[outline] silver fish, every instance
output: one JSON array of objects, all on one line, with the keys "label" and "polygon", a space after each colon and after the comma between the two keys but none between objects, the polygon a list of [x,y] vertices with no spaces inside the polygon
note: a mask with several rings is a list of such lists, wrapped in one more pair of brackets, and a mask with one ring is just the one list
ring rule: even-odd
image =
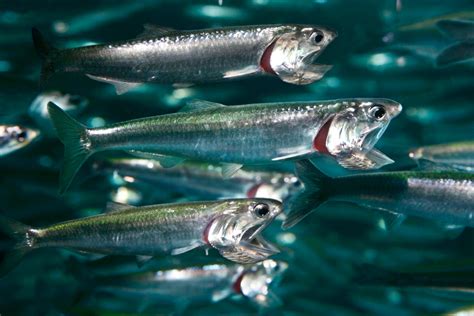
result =
[{"label": "silver fish", "polygon": [[300,161],[296,163],[298,176],[305,186],[304,190],[289,203],[289,213],[283,225],[284,229],[294,225],[310,213],[326,202],[336,201],[353,203],[361,206],[380,211],[386,226],[398,225],[407,216],[414,216],[426,218],[455,227],[474,227],[474,177],[472,173],[446,171],[404,171],[382,172],[367,174],[358,174],[333,178],[327,177],[314,167],[310,161]]},{"label": "silver fish", "polygon": [[86,74],[93,79],[113,84],[119,94],[123,93],[139,84],[149,82],[168,83],[180,86],[198,83],[217,81],[248,76],[268,74],[276,75],[283,81],[294,84],[308,84],[320,79],[332,66],[312,64],[314,60],[332,41],[337,36],[335,32],[323,27],[308,25],[279,25],[245,26],[187,31],[183,31],[147,25],[144,32],[137,39],[110,44],[96,45],[71,49],[59,50],[48,44],[36,28],[32,31],[35,48],[43,61],[41,79],[42,83],[55,72],[76,72]]},{"label": "silver fish", "polygon": [[422,167],[445,169],[452,169],[470,172],[474,172],[474,141],[467,141],[465,142],[461,142],[445,144],[434,145],[422,147],[412,150],[409,154],[410,158],[414,159]]},{"label": "silver fish", "polygon": [[60,192],[64,192],[83,163],[93,153],[105,150],[124,150],[141,157],[158,159],[163,166],[170,167],[186,159],[197,160],[224,164],[223,175],[230,178],[242,165],[256,165],[285,160],[295,160],[326,155],[333,158],[342,166],[349,169],[376,169],[394,161],[373,148],[386,129],[392,119],[400,113],[401,105],[395,101],[384,99],[343,99],[326,101],[250,104],[235,106],[229,106],[203,101],[196,101],[183,108],[180,113],[151,117],[113,124],[102,128],[87,128],[74,120],[53,104],[49,103],[49,112],[57,131],[58,136],[65,146],[65,156],[60,183]]},{"label": "silver fish", "polygon": [[35,129],[30,128],[18,125],[0,125],[0,157],[10,154],[28,145],[39,136],[39,132]]},{"label": "silver fish", "polygon": [[216,249],[226,258],[242,263],[253,263],[265,259],[269,256],[278,252],[276,248],[264,240],[261,233],[282,210],[280,201],[265,199],[236,199],[207,202],[156,205],[139,207],[117,204],[111,206],[108,213],[65,222],[40,229],[33,228],[4,217],[0,217],[0,229],[16,240],[17,244],[0,268],[3,273],[14,267],[24,254],[34,249],[48,247],[62,247],[90,253],[150,256],[166,253],[177,255],[206,245]]},{"label": "silver fish", "polygon": [[266,307],[278,305],[279,299],[271,292],[270,285],[275,286],[289,265],[285,262],[268,259],[252,265],[226,264],[209,264],[202,266],[195,266],[171,269],[164,269],[114,276],[93,278],[95,293],[108,293],[112,296],[127,299],[135,297],[139,299],[147,298],[153,300],[148,303],[172,302],[182,311],[186,305],[198,302],[217,302],[233,296],[244,296],[259,306]]},{"label": "silver fish", "polygon": [[287,172],[243,170],[239,170],[229,179],[223,179],[222,174],[222,166],[191,162],[186,162],[171,168],[165,168],[156,160],[137,158],[111,158],[95,162],[93,169],[100,173],[105,172],[111,174],[111,182],[119,184],[141,182],[158,186],[164,190],[193,197],[212,198],[270,198],[283,201],[300,189],[300,183],[294,174]]}]

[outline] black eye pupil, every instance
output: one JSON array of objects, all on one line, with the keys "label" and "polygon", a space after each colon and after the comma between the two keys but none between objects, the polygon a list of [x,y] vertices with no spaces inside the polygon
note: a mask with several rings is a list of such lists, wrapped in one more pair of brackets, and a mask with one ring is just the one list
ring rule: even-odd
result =
[{"label": "black eye pupil", "polygon": [[21,142],[23,142],[26,138],[27,134],[26,136],[26,132],[22,132],[17,135],[17,140]]},{"label": "black eye pupil", "polygon": [[322,34],[319,34],[315,36],[315,41],[316,43],[320,43],[323,39],[324,38]]},{"label": "black eye pupil", "polygon": [[380,106],[375,106],[372,112],[373,117],[376,119],[381,119],[385,116],[386,112],[384,108]]},{"label": "black eye pupil", "polygon": [[266,204],[257,204],[254,209],[257,216],[262,217],[266,216],[269,212],[269,206]]}]

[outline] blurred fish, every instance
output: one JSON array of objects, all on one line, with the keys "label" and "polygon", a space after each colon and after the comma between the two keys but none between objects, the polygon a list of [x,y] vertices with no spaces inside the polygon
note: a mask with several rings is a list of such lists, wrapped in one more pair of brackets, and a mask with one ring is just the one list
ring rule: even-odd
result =
[{"label": "blurred fish", "polygon": [[275,75],[285,82],[296,84],[308,84],[320,79],[332,66],[312,64],[313,62],[338,34],[323,27],[307,25],[277,25],[233,27],[188,31],[181,31],[168,28],[147,25],[143,34],[134,40],[102,45],[96,45],[72,49],[59,50],[48,44],[36,28],[32,31],[35,48],[43,61],[41,76],[41,83],[57,72],[76,72],[85,74],[93,79],[115,85],[118,94],[123,93],[143,83],[149,82],[168,83],[180,86],[247,76],[268,74]]},{"label": "blurred fish", "polygon": [[[439,22],[444,20],[461,19],[469,19],[474,18],[474,10],[466,10],[464,11],[460,11],[447,14],[441,15],[418,22],[403,25],[398,28],[399,31],[417,31],[431,29],[436,27]],[[423,8],[423,12],[425,13],[425,8]]]},{"label": "blurred fish", "polygon": [[[147,271],[115,276],[92,277],[93,293],[107,293],[116,298],[146,300],[146,305],[159,304],[173,304],[179,311],[184,311],[189,304],[201,302],[202,303],[217,302],[233,296],[243,296],[262,307],[273,307],[281,304],[279,298],[275,296],[271,290],[270,285],[276,286],[288,266],[285,262],[268,259],[252,265],[226,264],[209,264],[201,266],[191,266],[180,268]],[[141,303],[140,309],[147,309]]]},{"label": "blurred fish", "polygon": [[14,152],[28,145],[39,136],[39,132],[37,130],[27,127],[16,125],[0,125],[0,157],[5,156]]},{"label": "blurred fish", "polygon": [[239,263],[251,263],[263,260],[279,251],[262,238],[261,233],[281,211],[281,203],[275,200],[263,199],[239,199],[208,202],[198,202],[182,204],[170,204],[136,207],[114,203],[110,205],[108,213],[60,223],[41,229],[35,229],[5,217],[0,217],[0,229],[16,240],[17,244],[3,262],[0,270],[3,274],[15,266],[24,255],[32,250],[45,247],[62,247],[84,252],[104,254],[119,254],[143,256],[152,256],[165,253],[180,254],[201,246],[209,246],[218,250],[222,256]]},{"label": "blurred fish", "polygon": [[352,175],[334,178],[329,178],[316,169],[310,161],[299,161],[297,165],[297,175],[305,186],[305,190],[290,203],[288,216],[282,227],[289,228],[327,201],[343,201],[382,211],[387,226],[399,224],[408,215],[428,218],[447,224],[474,227],[474,175],[469,173],[443,172],[403,171]]},{"label": "blurred fish", "polygon": [[188,197],[207,198],[270,198],[282,201],[286,199],[300,188],[299,182],[295,175],[288,173],[265,171],[238,170],[231,179],[222,179],[222,166],[191,162],[185,162],[173,168],[165,168],[157,161],[148,159],[130,158],[112,158],[99,161],[94,164],[94,169],[100,172],[108,172],[114,177],[119,176],[123,182],[143,182],[159,186],[163,190],[180,193]]},{"label": "blurred fish", "polygon": [[37,123],[39,123],[39,127],[44,126],[44,122],[49,119],[49,115],[47,111],[47,104],[52,101],[65,111],[74,114],[82,110],[88,103],[87,98],[78,95],[74,95],[53,90],[39,93],[36,85],[30,81],[7,76],[0,79],[0,102],[2,105],[0,108],[0,117],[3,120],[11,120],[19,116],[27,114]]},{"label": "blurred fish", "polygon": [[474,21],[466,20],[442,20],[437,23],[437,27],[448,37],[457,40],[459,42],[443,50],[437,57],[436,62],[438,66],[446,66],[455,63],[471,60],[474,58]]},{"label": "blurred fish", "polygon": [[343,99],[330,101],[251,104],[236,106],[227,106],[205,101],[196,101],[181,109],[180,113],[157,116],[113,124],[102,128],[87,128],[74,120],[53,104],[49,103],[49,111],[59,137],[65,146],[65,157],[60,182],[60,192],[64,192],[69,186],[78,170],[87,158],[95,152],[111,149],[126,150],[138,156],[160,160],[162,166],[171,167],[186,159],[225,163],[222,174],[228,178],[245,164],[261,164],[285,160],[301,159],[305,157],[326,156],[334,158],[341,166],[351,169],[375,169],[394,161],[373,148],[388,126],[391,120],[401,112],[401,104],[387,99]]},{"label": "blurred fish", "polygon": [[474,141],[467,141],[465,142],[461,142],[445,144],[434,145],[418,148],[411,151],[409,155],[412,159],[416,160],[419,165],[423,167],[429,166],[435,168],[459,170],[469,172],[474,172]]}]

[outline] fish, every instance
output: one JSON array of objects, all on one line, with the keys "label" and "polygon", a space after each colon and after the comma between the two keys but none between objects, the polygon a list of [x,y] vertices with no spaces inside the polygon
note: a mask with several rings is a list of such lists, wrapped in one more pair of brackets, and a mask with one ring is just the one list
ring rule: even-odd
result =
[{"label": "fish", "polygon": [[2,124],[0,127],[0,157],[6,156],[19,150],[29,145],[40,136],[39,131],[33,128],[17,125],[6,124]]},{"label": "fish", "polygon": [[315,168],[310,161],[300,161],[296,163],[296,174],[303,183],[305,188],[303,192],[294,197],[287,207],[287,217],[282,225],[284,229],[292,227],[325,202],[336,201],[353,203],[365,207],[379,211],[387,228],[397,226],[408,216],[415,216],[431,219],[437,222],[446,224],[454,228],[467,226],[474,227],[474,174],[470,173],[446,171],[399,171],[349,175],[333,178],[328,177]]},{"label": "fish", "polygon": [[445,144],[441,144],[421,147],[413,150],[409,153],[410,158],[414,159],[422,168],[446,169],[450,169],[468,172],[474,172],[474,141],[466,141],[464,142],[458,142]]},{"label": "fish", "polygon": [[223,176],[229,178],[244,165],[255,165],[288,160],[295,160],[311,156],[327,156],[333,158],[343,167],[350,169],[376,169],[394,161],[372,148],[385,131],[391,120],[399,114],[402,108],[399,103],[386,99],[342,99],[325,101],[251,104],[231,106],[205,101],[190,102],[177,113],[138,119],[110,125],[100,128],[88,128],[76,121],[51,102],[48,107],[50,115],[60,140],[65,145],[64,162],[60,178],[60,192],[64,193],[70,185],[75,175],[86,159],[95,152],[114,149],[127,151],[139,157],[159,160],[162,166],[171,167],[187,159],[224,164]]},{"label": "fish", "polygon": [[109,204],[107,213],[59,223],[40,229],[33,228],[3,216],[0,219],[0,230],[14,239],[17,243],[0,266],[0,274],[4,274],[13,268],[25,254],[35,249],[49,247],[60,247],[88,253],[103,254],[136,255],[139,261],[146,261],[149,257],[164,254],[178,255],[199,247],[208,247],[216,249],[224,258],[241,263],[252,263],[261,261],[278,252],[277,248],[269,243],[261,236],[261,232],[282,212],[281,202],[268,199],[233,199],[216,201],[169,204],[136,207],[115,203]]},{"label": "fish", "polygon": [[0,117],[4,123],[5,121],[12,122],[17,121],[18,117],[27,115],[33,119],[37,124],[45,121],[49,116],[47,109],[47,104],[52,101],[68,113],[76,113],[82,110],[87,106],[89,102],[87,98],[83,96],[68,93],[56,90],[49,90],[38,93],[37,85],[30,81],[10,76],[0,77],[0,102],[2,105],[0,109]]},{"label": "fish", "polygon": [[91,292],[94,296],[105,293],[111,296],[123,299],[138,299],[141,303],[141,309],[146,309],[146,305],[157,304],[174,304],[176,309],[183,311],[192,303],[215,303],[230,297],[237,297],[242,296],[261,307],[272,307],[281,305],[281,301],[272,291],[270,286],[274,287],[278,284],[288,267],[286,262],[268,259],[251,265],[214,263],[196,266],[188,266],[154,270],[142,271],[120,275],[92,277],[91,283],[92,287]]},{"label": "fish", "polygon": [[138,158],[107,158],[94,162],[93,169],[99,173],[106,173],[111,175],[111,181],[121,184],[125,182],[150,184],[154,186],[159,186],[163,190],[180,193],[188,197],[215,199],[222,198],[270,198],[283,201],[300,189],[300,183],[296,176],[290,172],[239,170],[229,179],[223,179],[222,174],[222,166],[192,162],[185,162],[172,168],[164,168],[157,160]]},{"label": "fish", "polygon": [[146,25],[144,32],[135,39],[121,42],[60,50],[55,48],[48,43],[38,29],[33,28],[32,35],[35,48],[43,62],[40,80],[42,84],[56,72],[73,72],[85,74],[93,79],[115,85],[117,94],[121,94],[143,83],[152,82],[172,84],[180,87],[198,83],[212,82],[255,75],[273,75],[279,77],[282,81],[293,84],[309,84],[322,78],[332,66],[312,63],[330,43],[337,37],[337,33],[324,27],[309,25],[267,25],[245,26],[184,31],[150,25]]},{"label": "fish", "polygon": [[474,21],[468,20],[442,20],[437,23],[438,29],[448,37],[457,40],[458,42],[446,48],[441,52],[439,54],[436,59],[436,65],[441,67],[450,65],[456,63],[468,61],[472,61],[474,57]]}]

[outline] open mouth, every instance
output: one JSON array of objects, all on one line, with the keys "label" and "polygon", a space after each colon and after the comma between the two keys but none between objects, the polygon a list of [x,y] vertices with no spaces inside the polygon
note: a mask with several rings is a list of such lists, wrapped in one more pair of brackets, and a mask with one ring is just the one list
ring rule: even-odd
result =
[{"label": "open mouth", "polygon": [[261,225],[255,225],[245,231],[237,245],[220,250],[221,255],[232,261],[240,263],[255,263],[264,260],[270,256],[280,252],[274,245],[273,245],[267,241],[261,236],[261,232],[269,225],[271,221],[267,221]]},{"label": "open mouth", "polygon": [[367,133],[362,142],[362,146],[361,147],[363,151],[368,151],[372,150],[375,145],[384,133],[388,125],[379,128],[377,128]]}]

